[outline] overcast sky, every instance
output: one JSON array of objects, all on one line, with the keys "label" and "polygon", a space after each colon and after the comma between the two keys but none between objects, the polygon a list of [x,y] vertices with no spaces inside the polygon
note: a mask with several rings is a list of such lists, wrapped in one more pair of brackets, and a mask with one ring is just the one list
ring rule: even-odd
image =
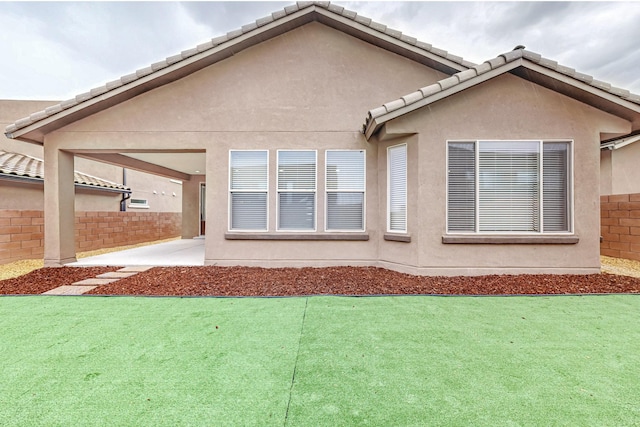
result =
[{"label": "overcast sky", "polygon": [[[0,2],[0,99],[64,100],[202,43],[283,8],[294,2],[41,2]],[[345,8],[476,63],[483,62],[522,44],[528,49],[599,79],[640,94],[640,2],[335,2]]]}]

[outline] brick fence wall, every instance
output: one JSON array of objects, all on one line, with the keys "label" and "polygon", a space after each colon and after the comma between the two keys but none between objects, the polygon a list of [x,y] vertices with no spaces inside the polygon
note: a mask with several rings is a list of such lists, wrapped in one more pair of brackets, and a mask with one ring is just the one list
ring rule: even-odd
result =
[{"label": "brick fence wall", "polygon": [[[134,244],[176,237],[181,234],[181,213],[147,212],[89,212],[75,212],[75,239],[77,252]],[[42,258],[44,253],[44,218],[43,211],[33,210],[0,210],[0,265],[22,259],[35,259]]]},{"label": "brick fence wall", "polygon": [[601,196],[601,234],[602,238],[600,246],[602,255],[636,260],[640,260],[640,193],[634,194]]}]

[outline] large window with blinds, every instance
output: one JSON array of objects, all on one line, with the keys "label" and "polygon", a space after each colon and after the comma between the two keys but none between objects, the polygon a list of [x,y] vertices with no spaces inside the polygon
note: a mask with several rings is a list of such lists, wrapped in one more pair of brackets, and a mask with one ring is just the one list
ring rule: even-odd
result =
[{"label": "large window with blinds", "polygon": [[268,197],[268,151],[264,150],[246,151],[230,150],[230,177],[229,182],[230,204],[230,222],[229,226],[230,230],[251,231],[267,231]]},{"label": "large window with blinds", "polygon": [[316,151],[308,150],[278,150],[277,155],[277,170],[278,214],[277,229],[289,231],[314,231],[316,227],[316,160],[317,156]]},{"label": "large window with blinds", "polygon": [[388,191],[387,202],[388,206],[387,213],[387,227],[389,232],[407,233],[407,145],[403,144],[390,147],[387,150],[388,172]]},{"label": "large window with blinds", "polygon": [[325,177],[326,181],[326,231],[363,231],[365,227],[364,215],[365,211],[365,150],[327,150],[325,163],[326,171]]},{"label": "large window with blinds", "polygon": [[571,233],[571,148],[571,143],[567,141],[535,141],[471,141],[449,142],[447,149],[447,231],[453,233]]}]

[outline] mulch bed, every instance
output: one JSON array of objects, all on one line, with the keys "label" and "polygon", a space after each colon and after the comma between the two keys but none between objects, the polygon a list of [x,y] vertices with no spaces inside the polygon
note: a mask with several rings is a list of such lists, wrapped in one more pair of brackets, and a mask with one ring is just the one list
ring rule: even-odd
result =
[{"label": "mulch bed", "polygon": [[[289,296],[312,295],[405,295],[428,294],[459,295],[559,294],[640,293],[640,278],[606,274],[580,275],[496,275],[461,277],[440,277],[414,276],[380,268],[364,267],[292,268],[222,267],[206,266],[202,267],[157,267],[94,289],[87,294],[118,295],[192,296]],[[43,268],[17,278],[0,281],[0,294],[37,294],[100,274],[116,270],[120,267],[62,267],[58,268]]]},{"label": "mulch bed", "polygon": [[0,281],[0,294],[39,294],[63,285],[70,285],[75,282],[94,277],[100,274],[117,270],[122,267],[88,267],[84,268],[74,267],[61,267],[57,268],[41,268],[19,277]]},{"label": "mulch bed", "polygon": [[310,295],[399,295],[432,294],[473,295],[538,294],[640,293],[640,279],[624,276],[605,274],[581,275],[494,275],[467,277],[432,277],[408,275],[380,268],[362,267],[294,268],[221,267],[206,266],[202,267],[158,267],[92,290],[89,294],[118,295],[222,296],[287,296]]}]

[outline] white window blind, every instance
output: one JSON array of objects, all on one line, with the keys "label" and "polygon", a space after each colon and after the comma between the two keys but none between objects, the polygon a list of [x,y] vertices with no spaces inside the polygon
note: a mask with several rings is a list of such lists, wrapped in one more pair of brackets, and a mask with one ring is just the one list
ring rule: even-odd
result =
[{"label": "white window blind", "polygon": [[326,230],[364,231],[364,207],[365,185],[365,150],[326,150],[326,183],[327,201]]},{"label": "white window blind", "polygon": [[520,141],[475,141],[471,142],[449,142],[448,149],[447,227],[449,232],[545,233],[570,231],[570,142]]},{"label": "white window blind", "polygon": [[569,144],[560,142],[545,142],[543,156],[544,171],[543,176],[543,204],[544,232],[565,232],[569,231],[569,195],[568,191],[569,187]]},{"label": "white window blind", "polygon": [[407,232],[407,148],[406,144],[390,147],[387,152],[388,164],[388,230],[398,232]]},{"label": "white window blind", "polygon": [[448,231],[461,232],[474,232],[476,228],[476,206],[475,195],[476,191],[475,156],[475,142],[453,142],[448,144],[448,186],[447,190],[448,226]]},{"label": "white window blind", "polygon": [[268,151],[230,151],[230,230],[257,230],[262,231],[267,230],[268,170],[267,166],[268,160]]},{"label": "white window blind", "polygon": [[308,150],[302,151],[293,151],[283,150],[278,152],[278,179],[277,183],[278,193],[278,230],[315,230],[316,194],[316,152]]},{"label": "white window blind", "polygon": [[540,230],[539,193],[539,158],[538,153],[539,143],[527,141],[507,142],[481,141],[479,145],[479,192],[478,196],[479,212],[479,232],[531,232]]}]

